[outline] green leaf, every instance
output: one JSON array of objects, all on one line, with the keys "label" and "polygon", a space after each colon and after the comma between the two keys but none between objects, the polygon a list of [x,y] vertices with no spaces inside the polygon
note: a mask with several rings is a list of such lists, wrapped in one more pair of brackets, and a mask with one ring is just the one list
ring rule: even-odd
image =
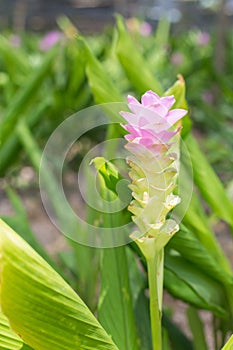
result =
[{"label": "green leaf", "polygon": [[98,312],[100,322],[111,336],[119,348],[119,349],[136,350],[137,348],[137,341],[136,330],[133,312],[132,298],[130,289],[128,273],[128,263],[125,249],[126,246],[104,249],[101,267],[101,291]]},{"label": "green leaf", "polygon": [[[68,241],[73,248],[75,263],[74,269],[79,277],[77,289],[82,297],[91,309],[94,309],[95,303],[94,294],[95,296],[95,284],[98,273],[98,257],[99,253],[95,250],[95,251],[90,247],[84,246]],[[61,194],[59,190],[58,185],[49,166],[43,168],[43,174],[40,173],[42,180],[51,201],[51,204],[63,228],[69,237],[70,233],[86,236],[86,230],[82,227],[80,228],[72,215],[69,215]],[[20,140],[35,170],[40,171],[40,162],[42,155],[40,150],[28,127],[22,119],[19,124],[17,129]],[[92,261],[95,267],[91,269],[91,263]],[[82,261],[83,265],[81,268],[79,261]],[[43,161],[46,162],[45,158]]]},{"label": "green leaf", "polygon": [[116,195],[119,196],[121,200],[126,202],[130,200],[131,198],[131,193],[128,187],[128,182],[120,173],[115,165],[109,161],[108,161],[103,157],[97,157],[92,160],[94,164],[100,175],[102,176],[105,186]]},{"label": "green leaf", "polygon": [[192,343],[182,331],[181,329],[177,327],[177,326],[163,310],[162,324],[164,328],[166,328],[170,342],[172,345],[171,349],[174,350],[193,350],[193,348]]},{"label": "green leaf", "polygon": [[176,233],[173,238],[169,242],[167,247],[174,250],[178,251],[181,255],[183,257],[193,264],[199,268],[209,276],[214,279],[224,284],[229,285],[233,284],[233,278],[232,274],[228,273],[217,263],[216,258],[211,255],[211,254],[202,244],[191,231],[184,227],[182,224],[180,231]]},{"label": "green leaf", "polygon": [[133,306],[135,318],[136,327],[137,331],[138,345],[140,350],[152,350],[151,327],[150,322],[149,303],[148,299],[145,294],[145,290],[147,287],[147,278],[146,274],[142,270],[142,266],[139,266],[136,255],[130,245],[126,250],[129,269],[129,273],[130,285],[132,293]]},{"label": "green leaf", "polygon": [[[178,217],[182,218],[185,212],[183,220],[184,225],[192,232],[211,255],[215,259],[217,264],[228,274],[232,274],[232,270],[229,262],[225,254],[211,229],[209,225],[208,218],[205,213],[203,206],[194,188],[192,190],[192,167],[190,167],[190,160],[188,156],[186,150],[184,153],[184,143],[181,143],[181,155],[180,178],[179,176],[181,203],[175,208],[175,212],[178,213]],[[192,191],[191,195],[191,199],[188,204],[189,198],[186,193],[190,193],[190,186]]]},{"label": "green leaf", "polygon": [[232,350],[233,348],[233,334],[228,341],[222,349],[223,350]]},{"label": "green leaf", "polygon": [[94,55],[83,38],[82,41],[86,58],[86,72],[88,79],[89,84],[95,99],[96,103],[100,104],[101,103],[120,102],[124,102],[123,98],[121,94],[114,83],[113,83],[104,69],[102,65]]},{"label": "green leaf", "polygon": [[36,238],[30,227],[30,224],[27,215],[26,211],[20,198],[13,189],[9,187],[5,190],[7,191],[7,195],[15,212],[15,215],[6,217],[1,217],[11,228],[16,229],[22,238],[41,256],[60,274],[62,275],[61,271],[57,264],[53,261]]},{"label": "green leaf", "polygon": [[216,214],[227,222],[233,229],[233,204],[230,200],[222,184],[213,170],[209,164],[205,156],[200,149],[196,140],[190,135],[185,141],[187,147],[189,151],[193,166],[194,180],[200,191],[202,195],[205,199],[209,205]]},{"label": "green leaf", "polygon": [[168,252],[165,256],[165,273],[164,284],[166,289],[174,296],[199,308],[209,310],[219,317],[226,317],[226,312],[223,307],[225,297],[224,292],[220,284],[219,284],[194,266],[186,260],[179,256],[171,256]]},{"label": "green leaf", "polygon": [[17,121],[23,114],[24,110],[28,107],[32,98],[35,94],[41,87],[41,84],[43,80],[47,75],[50,69],[55,56],[57,52],[57,47],[55,47],[44,57],[43,61],[39,67],[35,71],[31,76],[30,80],[28,81],[26,85],[21,88],[20,92],[15,95],[6,111],[2,121],[0,125],[0,141],[1,147],[5,143],[14,128]]},{"label": "green leaf", "polygon": [[[138,349],[136,329],[133,308],[133,302],[129,279],[129,269],[128,260],[126,252],[127,246],[116,246],[116,244],[118,237],[111,236],[111,248],[107,248],[103,249],[100,269],[101,287],[98,309],[98,314],[100,322],[106,330],[112,337],[119,349],[136,350]],[[118,227],[119,232],[118,234],[120,237],[125,230],[123,223],[123,212],[118,210],[119,203],[114,205],[115,211],[109,214],[109,201],[110,201],[117,196],[113,192],[106,188],[105,184],[101,175],[99,175],[100,185],[100,192],[105,200],[104,205],[105,203],[104,209],[105,213],[102,218],[104,227]]]},{"label": "green leaf", "polygon": [[25,344],[22,345],[24,346],[20,349],[23,350],[33,350],[31,347]]},{"label": "green leaf", "polygon": [[15,333],[11,330],[9,323],[7,319],[1,311],[0,309],[0,350],[17,350],[22,348],[23,344],[23,343],[20,337]]},{"label": "green leaf", "polygon": [[137,90],[140,95],[147,91],[149,89],[154,89],[158,94],[162,94],[163,90],[159,82],[154,76],[149,69],[146,61],[137,49],[132,39],[127,31],[126,32],[125,26],[121,17],[117,15],[118,40],[116,49],[117,55],[122,66],[128,78],[132,84]]},{"label": "green leaf", "polygon": [[114,165],[103,157],[97,157],[92,160],[94,164],[99,173],[103,178],[106,185],[108,189],[112,191],[117,195],[116,187],[118,182],[123,179],[123,178]]},{"label": "green leaf", "polygon": [[145,295],[145,291],[142,289],[140,293],[139,292],[138,297],[135,303],[134,309],[136,321],[136,325],[138,334],[139,342],[139,346],[140,350],[152,350],[152,347],[151,330],[149,308],[149,304],[148,300]]},{"label": "green leaf", "polygon": [[[1,158],[0,167],[0,174],[2,175],[8,168],[17,158],[20,152],[22,147],[21,146],[17,133],[13,132],[2,147],[0,147],[0,160]],[[25,118],[27,125],[31,128],[38,124],[38,123],[41,119],[42,115],[44,115],[50,103],[48,99],[45,99],[44,101],[40,103],[38,107],[33,106],[33,109],[30,109]]]},{"label": "green leaf", "polygon": [[11,82],[13,78],[14,79],[15,75],[20,73],[25,76],[29,74],[31,69],[30,65],[30,61],[28,56],[25,51],[21,50],[20,48],[14,49],[12,47],[8,41],[1,34],[0,39],[0,52],[6,66],[7,66],[7,70],[10,74],[11,78]]},{"label": "green leaf", "polygon": [[54,349],[59,350],[76,349],[117,350],[117,348],[101,326],[80,298],[48,264],[25,242],[8,226],[1,219],[0,224],[0,256],[1,304],[3,312],[7,317],[14,331],[21,335],[22,339],[33,348],[40,350],[49,350]]},{"label": "green leaf", "polygon": [[204,326],[200,318],[196,309],[192,307],[189,307],[187,310],[187,315],[189,323],[190,328],[192,332],[193,338],[194,349],[197,350],[208,350],[208,348],[206,342],[204,331]]},{"label": "green leaf", "polygon": [[166,49],[169,44],[169,33],[171,24],[170,21],[162,17],[161,17],[158,23],[156,30],[154,41],[155,48],[159,50],[159,49],[161,50],[165,48],[166,51],[168,49]]}]

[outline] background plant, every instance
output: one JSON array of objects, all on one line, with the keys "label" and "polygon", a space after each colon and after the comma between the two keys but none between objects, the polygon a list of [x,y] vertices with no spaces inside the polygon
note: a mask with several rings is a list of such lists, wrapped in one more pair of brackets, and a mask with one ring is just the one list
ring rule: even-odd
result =
[{"label": "background plant", "polygon": [[[184,122],[183,137],[190,153],[194,176],[195,190],[180,230],[167,246],[165,258],[165,288],[169,293],[191,305],[186,315],[194,338],[189,340],[181,330],[174,326],[168,313],[164,312],[164,342],[168,349],[203,349],[207,347],[204,335],[194,331],[202,328],[197,309],[209,310],[213,316],[213,331],[216,349],[221,348],[228,333],[232,331],[232,269],[227,258],[215,237],[211,222],[222,219],[228,223],[229,229],[233,227],[232,204],[219,180],[198,145],[200,139],[209,151],[208,156],[226,185],[231,179],[231,116],[230,112],[232,103],[230,59],[227,68],[228,74],[223,75],[217,74],[213,67],[211,39],[202,50],[197,41],[199,32],[188,33],[189,40],[170,38],[168,24],[161,22],[156,33],[149,37],[133,36],[126,31],[124,23],[119,17],[117,27],[111,32],[107,32],[100,37],[81,40],[67,34],[69,28],[77,32],[68,21],[61,21],[65,40],[44,54],[38,50],[39,37],[23,38],[23,45],[12,51],[8,37],[1,37],[1,90],[0,171],[8,183],[7,192],[16,215],[3,218],[72,285],[94,313],[98,310],[98,317],[102,325],[119,349],[151,349],[149,318],[147,311],[148,298],[144,295],[147,287],[145,262],[134,245],[101,251],[68,242],[72,249],[69,253],[61,252],[58,260],[54,261],[39,244],[31,229],[21,200],[9,185],[15,183],[22,164],[31,165],[38,173],[43,147],[48,137],[60,122],[72,113],[94,103],[124,101],[126,93],[130,92],[137,96],[151,88],[160,93],[175,94],[177,107],[186,108],[184,81],[180,77],[174,85],[177,73],[182,73],[187,83],[187,96],[194,125],[198,127],[198,143],[190,132],[190,117]],[[90,147],[100,139],[121,136],[118,129],[110,129],[87,135],[92,141]],[[187,161],[183,155],[182,162],[184,188],[190,186]],[[62,214],[62,205],[56,196],[56,184],[53,184],[51,198],[56,209]],[[76,152],[66,169],[73,169],[82,157],[82,153]],[[88,207],[87,220],[92,223],[99,219],[99,214]],[[177,65],[170,61],[178,49],[185,59]],[[214,106],[201,94],[207,91],[213,96]],[[111,191],[104,176],[103,191]],[[100,277],[100,298],[95,297]],[[216,151],[216,146],[221,138],[224,146]],[[113,219],[119,222],[126,220],[123,216]],[[70,336],[60,331],[64,340]],[[66,226],[66,219],[61,214],[61,219]],[[204,130],[207,142],[201,137]],[[20,333],[27,344],[29,339]],[[53,335],[58,331],[54,323]],[[22,347],[22,342],[17,338],[18,345]],[[127,296],[121,290],[127,290]],[[229,49],[232,43],[228,40]],[[137,263],[139,258],[140,268]]]}]

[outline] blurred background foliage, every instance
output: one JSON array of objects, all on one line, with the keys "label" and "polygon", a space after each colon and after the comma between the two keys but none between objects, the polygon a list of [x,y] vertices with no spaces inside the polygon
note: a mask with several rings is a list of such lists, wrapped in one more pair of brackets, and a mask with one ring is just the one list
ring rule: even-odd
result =
[{"label": "blurred background foliage", "polygon": [[[225,183],[230,182],[233,163],[232,107],[233,95],[232,91],[233,53],[232,28],[233,0],[219,1],[215,0],[189,1],[152,1],[139,2],[132,0],[112,1],[108,0],[70,1],[38,1],[34,0],[2,1],[0,5],[0,26],[4,29],[1,37],[0,62],[1,115],[14,94],[31,75],[32,71],[39,66],[47,50],[60,39],[60,46],[56,61],[51,64],[50,73],[43,81],[42,86],[49,91],[42,105],[38,106],[38,113],[43,115],[43,123],[37,123],[36,132],[41,135],[48,136],[56,125],[68,115],[90,104],[92,99],[85,76],[81,53],[70,45],[73,33],[84,34],[96,56],[103,62],[105,68],[126,94],[131,87],[114,55],[114,30],[112,26],[115,20],[114,14],[117,12],[128,15],[127,26],[132,35],[138,50],[144,55],[152,70],[165,88],[175,81],[177,74],[182,74],[187,84],[187,96],[196,133],[210,162]],[[59,16],[66,14],[74,25],[64,33],[64,27],[68,28],[65,19]],[[41,100],[45,90],[41,89],[32,97]],[[78,67],[74,69],[74,62],[79,62]],[[66,99],[60,99],[64,92]],[[39,120],[40,116],[34,118]]]},{"label": "blurred background foliage", "polygon": [[[177,93],[184,77],[186,85],[186,97],[189,107],[193,134],[197,142],[186,135],[187,146],[191,154],[196,187],[189,210],[184,220],[185,225],[168,247],[165,265],[165,287],[172,296],[200,309],[206,309],[213,313],[213,329],[221,330],[222,339],[215,339],[215,349],[220,348],[228,331],[232,329],[233,306],[226,305],[226,296],[231,297],[232,273],[229,262],[215,239],[214,233],[229,234],[225,248],[232,247],[229,227],[223,224],[223,219],[233,228],[232,204],[228,198],[233,198],[233,114],[233,40],[231,23],[233,11],[232,1],[203,0],[199,1],[128,1],[104,1],[98,0],[78,1],[5,1],[1,0],[0,25],[2,29],[0,40],[0,190],[1,197],[0,215],[28,241],[78,292],[92,310],[96,312],[99,283],[99,253],[91,249],[83,249],[71,242],[72,252],[61,249],[50,249],[55,257],[55,262],[38,241],[33,231],[33,219],[25,209],[25,194],[27,190],[38,198],[38,174],[42,152],[48,138],[59,124],[69,116],[96,103],[123,101],[129,92],[137,97],[150,88],[162,93],[171,87],[179,77],[177,86],[171,88],[171,93]],[[84,135],[77,141],[68,154],[64,175],[72,193],[76,179],[72,177],[86,152],[103,139],[107,129],[99,128]],[[138,279],[137,294],[133,301],[142,308],[147,304],[144,293],[146,286],[144,276],[138,277],[137,266],[133,265],[132,251],[127,248],[127,258],[122,250],[122,261],[129,260],[132,267],[123,271],[132,284]],[[198,335],[193,335],[194,345],[172,322],[168,311],[163,320],[169,337],[178,339],[173,348],[181,349],[181,343],[186,344],[186,349],[198,348]],[[110,261],[113,269],[119,269],[119,261],[112,260],[111,255],[105,259],[101,271],[104,284],[111,280],[117,292],[117,282],[107,275]],[[194,334],[196,325],[203,327],[194,309],[190,309],[186,317]],[[203,153],[224,184],[228,197],[214,175]],[[62,213],[62,204],[56,194],[55,185],[53,201]],[[96,214],[89,209],[86,219],[92,224],[96,219]],[[44,226],[40,221],[37,236],[42,243]],[[123,14],[126,18],[125,23],[115,17],[115,12]],[[6,196],[12,208],[8,210],[4,207]],[[185,103],[183,94],[178,104],[183,107]],[[148,330],[140,329],[141,335],[148,334]],[[184,127],[186,134],[190,133],[188,125]],[[191,186],[189,180],[184,186]],[[143,341],[149,342],[149,335]],[[232,249],[228,255],[232,259]],[[146,324],[148,315],[144,315]],[[198,143],[203,152],[198,149]]]}]

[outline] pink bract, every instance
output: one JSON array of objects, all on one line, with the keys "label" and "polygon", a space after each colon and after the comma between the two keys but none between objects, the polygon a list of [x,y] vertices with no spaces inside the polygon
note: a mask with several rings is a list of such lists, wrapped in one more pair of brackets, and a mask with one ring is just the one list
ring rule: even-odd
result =
[{"label": "pink bract", "polygon": [[141,104],[135,97],[128,95],[128,106],[131,112],[121,112],[121,114],[129,124],[121,126],[130,133],[124,137],[127,141],[140,144],[150,149],[155,145],[161,144],[165,144],[169,141],[179,132],[180,128],[173,130],[168,130],[175,124],[188,112],[183,109],[171,109],[175,102],[174,96],[169,96],[161,97],[154,92],[150,90],[143,95],[141,99]]}]

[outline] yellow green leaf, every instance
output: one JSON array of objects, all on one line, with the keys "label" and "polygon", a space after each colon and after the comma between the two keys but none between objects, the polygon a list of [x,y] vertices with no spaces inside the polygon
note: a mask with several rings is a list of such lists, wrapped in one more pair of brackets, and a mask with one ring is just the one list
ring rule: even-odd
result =
[{"label": "yellow green leaf", "polygon": [[2,310],[8,319],[13,330],[18,334],[20,334],[24,342],[36,350],[49,350],[53,349],[60,350],[74,349],[81,350],[91,349],[102,350],[117,350],[117,348],[91,312],[80,298],[71,288],[35,251],[4,222],[0,219],[0,258],[1,304]]}]

